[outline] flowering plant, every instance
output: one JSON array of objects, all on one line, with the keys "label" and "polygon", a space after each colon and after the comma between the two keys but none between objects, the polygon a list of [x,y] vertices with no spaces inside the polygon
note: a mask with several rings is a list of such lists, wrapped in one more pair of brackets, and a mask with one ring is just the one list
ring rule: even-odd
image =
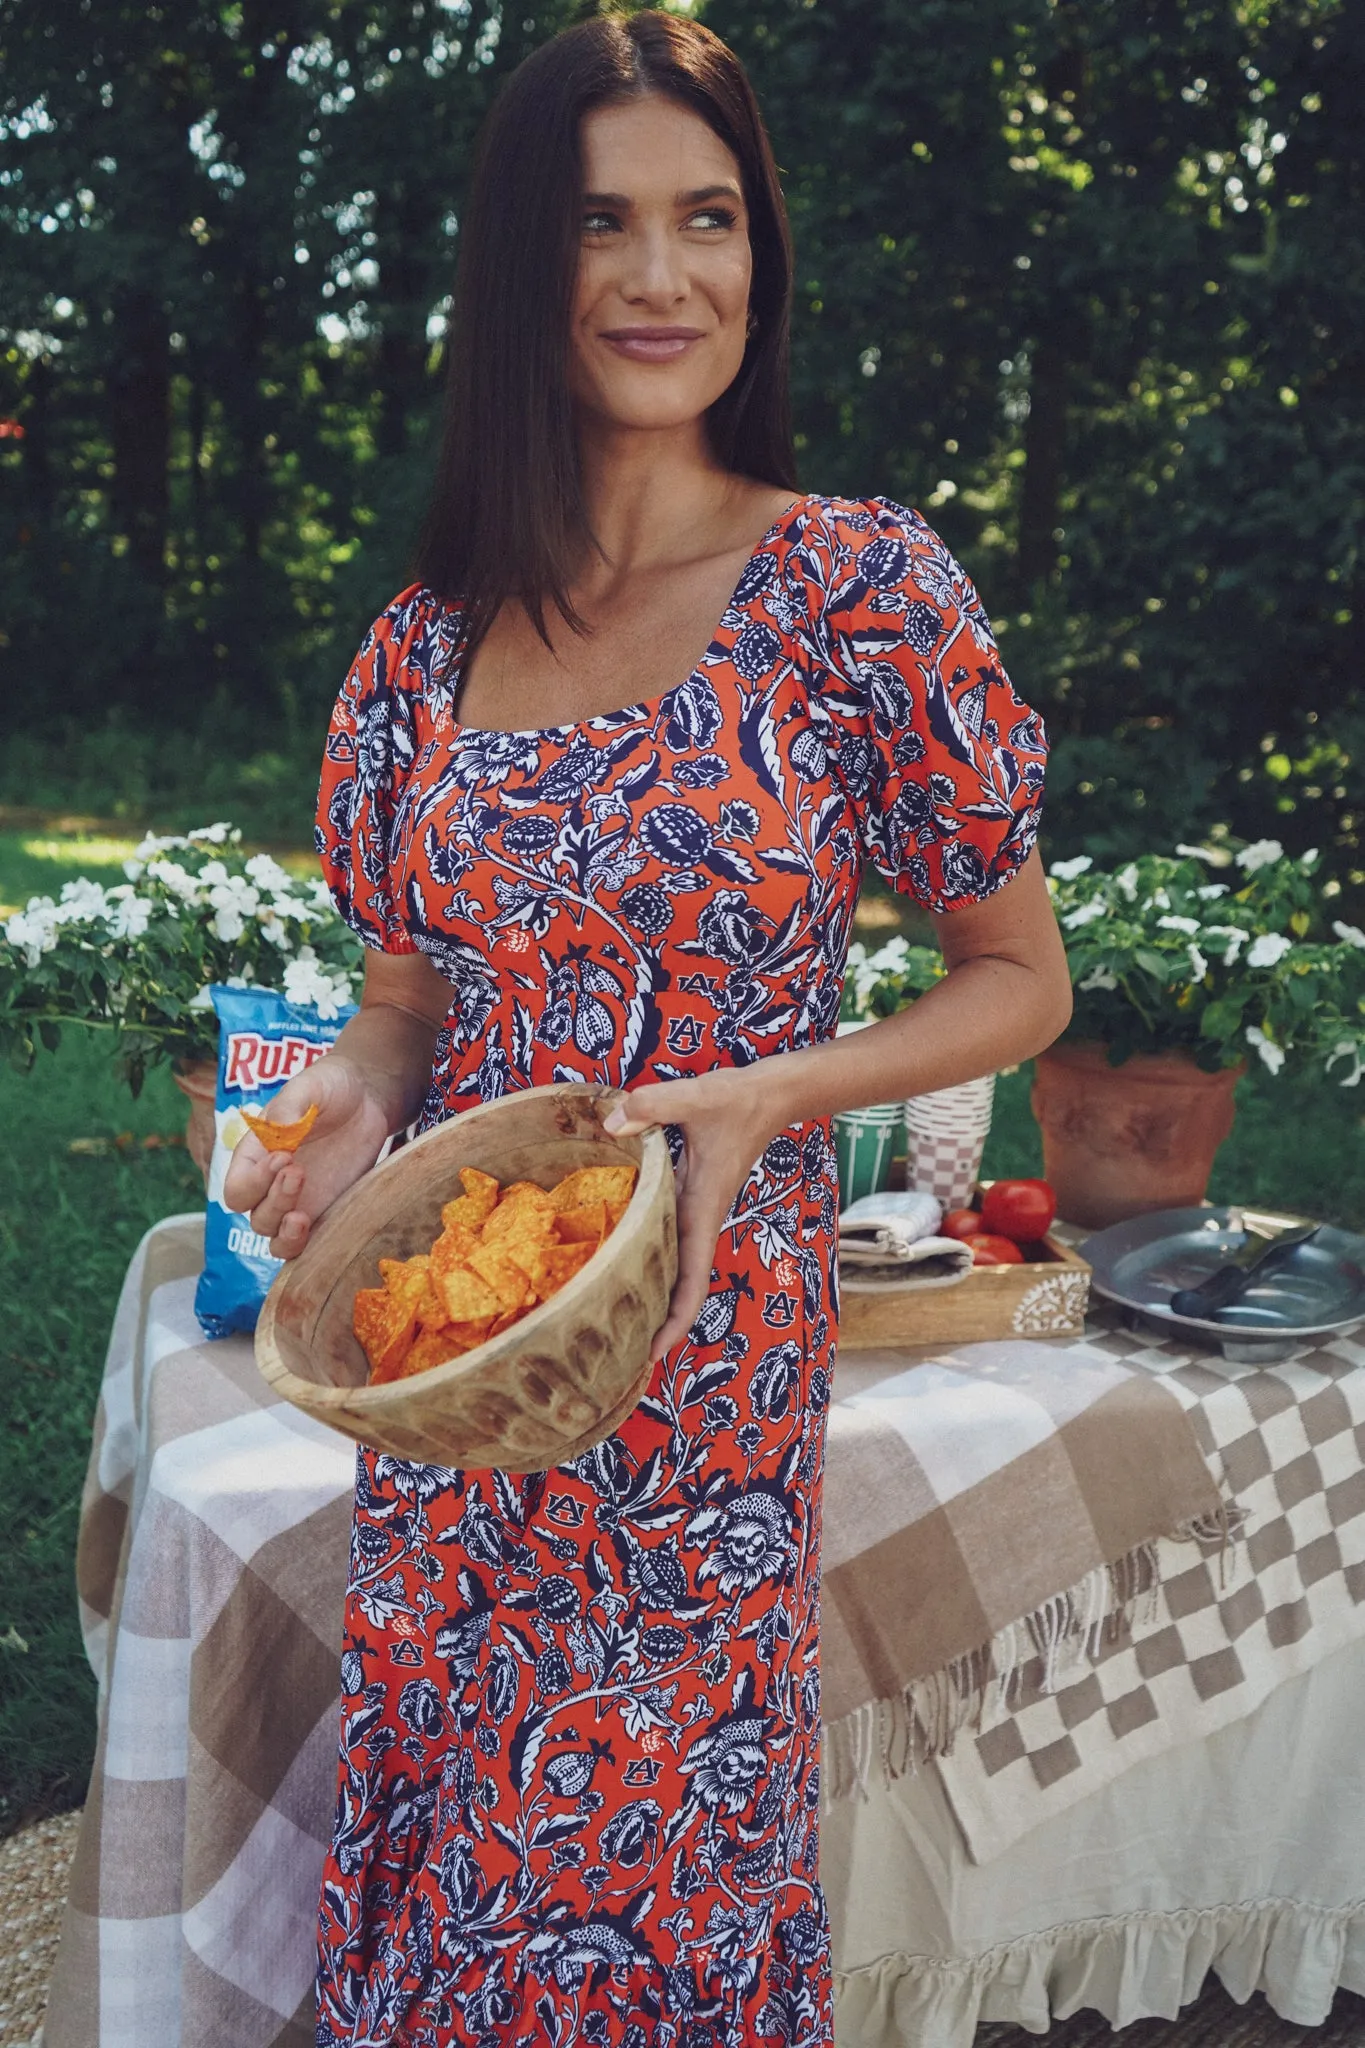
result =
[{"label": "flowering plant", "polygon": [[859,941],[850,945],[841,1009],[842,1021],[865,1021],[892,1016],[945,975],[945,966],[939,950],[934,946],[912,945],[898,934],[872,953]]},{"label": "flowering plant", "polygon": [[217,823],[180,837],[145,837],[123,868],[129,880],[110,889],[83,877],[63,886],[59,900],[35,897],[0,928],[0,1052],[24,1069],[32,1064],[39,1043],[55,1050],[64,1023],[113,1031],[120,1068],[136,1094],[148,1066],[169,1058],[179,1063],[216,1057],[218,1032],[208,988],[214,982],[277,988],[293,1002],[315,1005],[325,1019],[352,1000],[360,978],[361,948],[339,918],[321,879],[299,883],[268,854],[243,855],[238,830]]},{"label": "flowering plant", "polygon": [[1301,1066],[1319,1066],[1345,1085],[1356,1085],[1365,1069],[1365,932],[1329,915],[1336,884],[1318,881],[1319,854],[1288,857],[1277,840],[1178,848],[1174,856],[1146,855],[1112,872],[1099,871],[1087,855],[1053,864],[1048,882],[1066,946],[1076,1001],[1068,1039],[1106,1042],[1113,1064],[1136,1052],[1184,1051],[1206,1070],[1234,1066],[1254,1052],[1273,1074],[1292,1058]]}]

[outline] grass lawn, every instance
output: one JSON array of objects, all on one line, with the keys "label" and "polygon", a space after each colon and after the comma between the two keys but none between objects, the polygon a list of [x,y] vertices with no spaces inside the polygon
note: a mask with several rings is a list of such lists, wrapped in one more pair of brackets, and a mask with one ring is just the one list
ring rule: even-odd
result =
[{"label": "grass lawn", "polygon": [[[153,1073],[136,1104],[116,1079],[103,1038],[71,1031],[55,1055],[42,1055],[30,1075],[0,1070],[0,1284],[6,1309],[0,1329],[0,1438],[7,1446],[10,1547],[0,1593],[0,1832],[82,1798],[93,1749],[95,1693],[77,1627],[72,1567],[79,1501],[107,1333],[122,1276],[139,1236],[157,1218],[202,1204],[202,1184],[182,1149],[141,1143],[183,1131],[184,1105],[164,1069]],[[1296,1207],[1365,1230],[1364,1102],[1353,1092],[1273,1081],[1258,1072],[1241,1084],[1237,1127],[1219,1157],[1212,1196]],[[0,817],[0,905],[14,906],[35,893],[57,895],[62,882],[81,873],[112,883],[131,841],[114,830],[17,820]],[[1028,1110],[1028,1072],[1002,1076],[985,1167],[991,1175],[1040,1172],[1039,1137]],[[897,923],[895,908],[874,890],[859,919],[863,934],[875,942]]]}]

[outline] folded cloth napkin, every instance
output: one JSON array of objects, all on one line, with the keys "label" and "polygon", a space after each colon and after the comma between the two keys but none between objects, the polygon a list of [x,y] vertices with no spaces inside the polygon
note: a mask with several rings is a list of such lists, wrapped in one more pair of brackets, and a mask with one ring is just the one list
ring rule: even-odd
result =
[{"label": "folded cloth napkin", "polygon": [[926,1192],[886,1190],[859,1198],[843,1210],[839,1218],[838,1247],[841,1268],[863,1280],[902,1286],[940,1285],[963,1278],[973,1263],[968,1244],[936,1235],[943,1214],[938,1200]]}]

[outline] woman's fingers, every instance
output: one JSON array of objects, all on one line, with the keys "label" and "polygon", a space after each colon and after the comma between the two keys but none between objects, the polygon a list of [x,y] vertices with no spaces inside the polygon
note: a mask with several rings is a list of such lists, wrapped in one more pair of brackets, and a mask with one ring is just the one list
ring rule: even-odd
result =
[{"label": "woman's fingers", "polygon": [[311,1228],[310,1220],[304,1212],[292,1209],[282,1217],[278,1228],[271,1236],[271,1251],[275,1257],[288,1260],[299,1256],[307,1244]]}]

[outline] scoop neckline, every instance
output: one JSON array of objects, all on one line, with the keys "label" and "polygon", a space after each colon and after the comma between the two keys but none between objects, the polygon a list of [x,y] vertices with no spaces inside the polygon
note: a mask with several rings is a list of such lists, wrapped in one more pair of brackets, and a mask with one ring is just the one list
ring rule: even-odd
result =
[{"label": "scoop neckline", "polygon": [[582,719],[539,728],[486,728],[467,725],[454,717],[452,707],[451,736],[495,740],[537,740],[636,721],[648,714],[657,716],[672,699],[700,676],[713,659],[727,651],[720,645],[721,624],[736,602],[737,595],[758,556],[766,550],[797,513],[813,502],[816,493],[801,493],[755,542],[736,580],[712,636],[695,666],[682,678],[656,697]]}]

